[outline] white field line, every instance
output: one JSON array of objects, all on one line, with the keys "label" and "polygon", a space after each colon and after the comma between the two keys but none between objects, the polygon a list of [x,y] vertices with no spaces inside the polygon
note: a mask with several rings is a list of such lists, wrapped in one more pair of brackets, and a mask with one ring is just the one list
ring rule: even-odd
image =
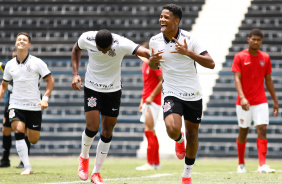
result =
[{"label": "white field line", "polygon": [[[107,181],[125,180],[135,180],[145,178],[156,178],[160,177],[173,175],[177,173],[173,173],[171,174],[158,174],[147,176],[136,177],[120,178],[104,179],[102,180]],[[86,183],[87,181],[87,183],[91,180],[88,180],[84,181],[80,181],[64,182],[48,183],[40,183],[43,184],[69,184],[82,183]]]}]

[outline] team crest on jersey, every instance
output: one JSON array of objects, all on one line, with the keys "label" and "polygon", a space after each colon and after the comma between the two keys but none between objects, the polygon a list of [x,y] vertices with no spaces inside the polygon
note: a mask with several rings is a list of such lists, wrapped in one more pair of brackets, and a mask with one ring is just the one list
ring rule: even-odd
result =
[{"label": "team crest on jersey", "polygon": [[26,70],[27,72],[31,72],[32,70],[30,65],[26,65]]},{"label": "team crest on jersey", "polygon": [[260,64],[262,68],[265,64],[265,61],[261,60],[260,63]]},{"label": "team crest on jersey", "polygon": [[15,114],[14,109],[11,109],[9,112],[9,117],[10,119],[15,117]]},{"label": "team crest on jersey", "polygon": [[244,120],[242,119],[240,119],[240,123],[243,124],[244,122]]},{"label": "team crest on jersey", "polygon": [[96,103],[97,99],[92,97],[90,98],[88,98],[88,106],[91,107],[95,107],[97,105],[97,101]]},{"label": "team crest on jersey", "polygon": [[170,102],[165,102],[163,106],[163,111],[166,112],[170,110],[171,109],[171,105]]},{"label": "team crest on jersey", "polygon": [[116,54],[115,49],[111,50],[113,49],[109,50],[109,51],[108,55],[112,57],[116,56]]}]

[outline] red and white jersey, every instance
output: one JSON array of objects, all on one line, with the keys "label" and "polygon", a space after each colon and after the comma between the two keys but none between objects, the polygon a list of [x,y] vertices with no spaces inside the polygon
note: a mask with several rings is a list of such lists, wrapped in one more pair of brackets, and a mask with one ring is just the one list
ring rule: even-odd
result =
[{"label": "red and white jersey", "polygon": [[[267,100],[264,88],[264,84],[265,76],[272,73],[271,63],[270,58],[268,54],[262,51],[259,51],[257,55],[254,56],[249,53],[247,48],[234,56],[234,60],[233,62],[231,71],[241,73],[241,81],[243,92],[245,96],[245,98],[249,101],[250,105],[256,105],[264,103],[268,102],[267,101]],[[238,95],[237,98],[236,105],[240,105],[240,99]]]},{"label": "red and white jersey", "polygon": [[35,105],[41,101],[39,86],[41,77],[45,78],[47,76],[51,74],[51,73],[47,66],[45,62],[38,58],[29,54],[25,60],[21,63],[17,61],[16,57],[7,62],[6,66],[4,71],[3,80],[9,82],[13,79],[13,87],[12,92],[10,96],[10,102],[9,109],[15,108],[18,109],[34,111],[41,111],[41,106],[37,106]]},{"label": "red and white jersey", "polygon": [[[148,64],[149,63],[143,62],[142,66],[142,70],[144,87],[142,91],[143,104],[144,103],[145,103],[146,98],[149,97],[159,83],[160,81],[158,77],[160,75],[162,75],[162,70],[161,68],[156,70],[151,70]],[[161,92],[157,94],[153,100],[156,104],[161,105]]]},{"label": "red and white jersey", "polygon": [[[185,101],[196,101],[202,99],[202,91],[197,73],[195,61],[188,56],[176,53],[170,53],[171,51],[175,51],[175,46],[177,43],[173,41],[169,41],[164,35],[163,33],[159,33],[151,38],[149,43],[150,49],[153,45],[155,52],[163,51],[162,58],[165,62],[161,63],[161,65],[163,72],[163,93],[164,97],[169,96],[174,96]],[[201,45],[193,35],[189,32],[179,29],[176,38],[182,45],[185,38],[189,49],[197,53],[198,54],[202,54],[207,52],[205,48],[201,46]]]},{"label": "red and white jersey", "polygon": [[78,47],[81,49],[87,49],[89,60],[85,76],[85,86],[90,89],[100,92],[112,92],[117,91],[121,89],[121,64],[122,60],[126,54],[134,54],[137,49],[138,49],[139,45],[128,39],[124,37],[112,33],[113,38],[113,42],[110,50],[105,54],[98,50],[96,46],[95,38],[98,31],[90,31],[82,34],[78,40]]}]

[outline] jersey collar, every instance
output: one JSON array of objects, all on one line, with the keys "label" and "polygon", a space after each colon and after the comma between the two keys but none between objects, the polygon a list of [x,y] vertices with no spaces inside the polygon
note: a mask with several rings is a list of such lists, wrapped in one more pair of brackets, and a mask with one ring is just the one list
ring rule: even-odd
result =
[{"label": "jersey collar", "polygon": [[17,60],[17,56],[16,59],[17,63],[20,64],[25,64],[27,61],[28,56],[29,58],[29,52],[27,56],[23,61],[24,62],[20,62]]},{"label": "jersey collar", "polygon": [[[166,44],[170,42],[174,42],[176,41],[172,40],[171,41],[165,37],[165,36],[163,33],[164,40]],[[178,31],[175,37],[173,38],[176,38],[178,41],[179,38],[180,33],[179,35],[180,31],[180,30],[178,27]]]}]

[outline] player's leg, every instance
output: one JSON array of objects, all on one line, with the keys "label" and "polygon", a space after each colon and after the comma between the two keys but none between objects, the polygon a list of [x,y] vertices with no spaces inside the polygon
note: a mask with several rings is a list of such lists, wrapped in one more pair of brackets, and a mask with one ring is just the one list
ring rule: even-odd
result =
[{"label": "player's leg", "polygon": [[10,156],[10,150],[12,145],[11,130],[12,132],[11,124],[9,118],[9,113],[8,109],[9,103],[6,103],[4,111],[3,124],[2,130],[3,140],[2,138],[3,144],[2,143],[3,149],[3,154],[2,158],[0,162],[0,167],[9,167],[10,165],[9,154]]},{"label": "player's leg", "polygon": [[118,91],[109,93],[101,93],[103,106],[101,108],[101,127],[102,125],[100,139],[97,146],[96,153],[95,163],[94,168],[91,175],[91,181],[95,183],[103,183],[103,181],[100,175],[100,172],[104,162],[108,154],[112,138],[112,136],[113,130],[116,124],[119,113],[121,98],[121,90]]},{"label": "player's leg", "polygon": [[82,134],[81,151],[79,158],[79,162],[78,175],[82,180],[87,180],[89,175],[89,151],[95,137],[98,132],[100,124],[100,110],[102,102],[101,101],[101,94],[86,87],[84,89],[84,106],[86,121],[86,127]]},{"label": "player's leg", "polygon": [[10,162],[9,158],[11,146],[12,146],[12,141],[11,134],[12,128],[10,127],[6,127],[5,125],[5,121],[2,128],[3,139],[2,142],[3,142],[2,147],[3,145],[3,155],[0,163],[0,167],[10,167]]},{"label": "player's leg", "polygon": [[[30,143],[28,139],[27,132],[27,128],[25,131],[25,141],[27,145],[28,149],[28,155],[30,155]],[[24,168],[24,165],[22,161],[20,163],[16,168]]]},{"label": "player's leg", "polygon": [[12,128],[15,134],[16,144],[16,149],[20,158],[24,165],[25,169],[21,174],[24,175],[32,174],[33,172],[31,168],[31,165],[29,161],[28,154],[28,149],[25,140],[24,141],[25,135],[24,133],[25,129],[25,123],[21,121],[17,120],[13,120],[15,121],[12,121]]},{"label": "player's leg", "polygon": [[183,102],[184,107],[183,110],[184,119],[185,125],[186,145],[186,154],[185,159],[184,170],[182,176],[182,183],[189,184],[192,182],[191,175],[192,169],[194,165],[198,149],[198,140],[199,124],[201,123],[202,113],[202,100],[197,100],[199,101],[187,101]]},{"label": "player's leg", "polygon": [[269,125],[269,112],[268,105],[269,104],[266,103],[262,104],[254,106],[253,111],[253,116],[254,124],[256,127],[258,136],[257,139],[257,146],[258,152],[259,166],[257,172],[260,173],[271,173],[275,172],[275,169],[271,169],[270,166],[266,165],[267,143],[268,145],[267,136],[267,125]]},{"label": "player's leg", "polygon": [[148,144],[147,149],[147,162],[146,164],[136,168],[136,170],[153,170],[154,168],[156,153],[156,145],[155,136],[154,125],[154,121],[151,110],[147,104],[143,104],[144,110],[145,111],[141,113],[144,113],[145,117],[144,127],[144,132],[147,139]]},{"label": "player's leg", "polygon": [[165,97],[164,101],[163,110],[163,114],[167,132],[168,136],[172,139],[175,140],[175,147],[176,155],[179,159],[183,159],[185,156],[185,149],[184,136],[183,132],[181,132],[182,123],[182,119],[181,117],[183,113],[183,107],[180,100],[174,97],[168,96],[169,97]]},{"label": "player's leg", "polygon": [[246,173],[245,162],[244,158],[245,154],[246,145],[247,141],[247,134],[248,136],[249,127],[251,126],[252,118],[252,105],[248,111],[243,110],[241,106],[240,105],[236,105],[237,123],[238,121],[239,131],[238,136],[236,140],[237,148],[238,159],[238,163],[237,172],[240,173]]}]

